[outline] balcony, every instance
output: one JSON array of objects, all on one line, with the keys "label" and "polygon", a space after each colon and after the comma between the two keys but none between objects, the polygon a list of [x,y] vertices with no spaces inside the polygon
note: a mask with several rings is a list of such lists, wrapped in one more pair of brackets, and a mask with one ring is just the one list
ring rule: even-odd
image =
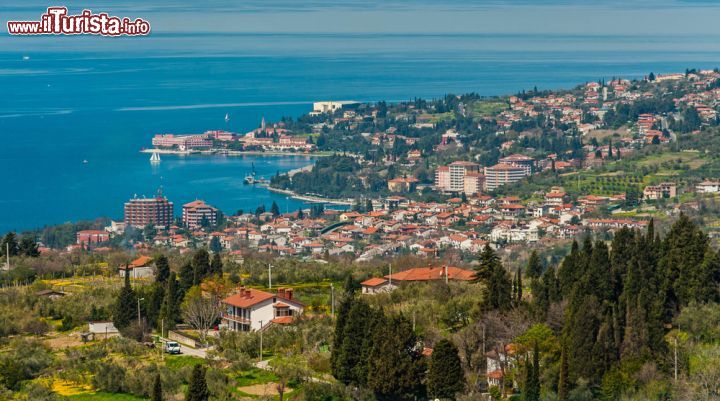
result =
[{"label": "balcony", "polygon": [[226,313],[223,313],[222,316],[223,319],[230,320],[243,324],[251,324],[251,320],[247,318],[243,318],[243,317]]}]

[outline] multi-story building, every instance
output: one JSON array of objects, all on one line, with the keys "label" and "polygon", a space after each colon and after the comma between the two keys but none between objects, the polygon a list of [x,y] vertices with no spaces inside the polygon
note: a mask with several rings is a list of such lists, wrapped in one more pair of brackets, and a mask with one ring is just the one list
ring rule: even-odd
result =
[{"label": "multi-story building", "polygon": [[124,208],[124,222],[128,225],[139,227],[144,227],[148,225],[159,226],[171,226],[173,219],[173,203],[158,193],[158,196],[151,198],[134,198],[125,203]]},{"label": "multi-story building", "polygon": [[76,233],[76,240],[77,244],[82,245],[82,244],[86,245],[103,243],[109,241],[110,237],[109,233],[107,231],[99,230],[83,230]]},{"label": "multi-story building", "polygon": [[210,135],[208,132],[203,134],[195,135],[158,134],[153,137],[152,142],[153,146],[167,148],[176,148],[182,151],[193,149],[199,149],[210,148],[212,145],[212,140],[209,139]]},{"label": "multi-story building", "polygon": [[488,191],[493,191],[499,187],[506,184],[517,182],[526,177],[527,168],[523,167],[519,167],[508,164],[501,163],[491,167],[487,167],[484,169],[485,175],[485,189]]},{"label": "multi-story building", "polygon": [[212,226],[216,225],[219,217],[219,210],[207,204],[202,200],[196,200],[194,201],[183,205],[182,212],[182,219],[184,226],[193,229],[199,228],[205,224]]},{"label": "multi-story building", "polygon": [[293,290],[289,288],[279,288],[275,294],[250,288],[241,287],[237,293],[226,298],[222,302],[225,309],[222,315],[222,325],[231,331],[246,331],[259,330],[271,324],[287,324],[292,322],[294,318],[302,313],[304,305],[293,298]]},{"label": "multi-story building", "polygon": [[480,171],[480,166],[476,163],[465,161],[456,161],[446,166],[442,166],[437,169],[435,179],[435,184],[438,190],[445,192],[450,192],[465,193],[470,195],[478,192],[477,183],[483,178],[479,175]]},{"label": "multi-story building", "polygon": [[533,158],[524,155],[518,154],[515,154],[499,159],[499,163],[513,165],[511,166],[521,167],[525,169],[526,175],[531,175],[534,169],[535,161]]},{"label": "multi-story building", "polygon": [[657,200],[665,198],[672,198],[677,195],[677,191],[676,184],[672,183],[665,182],[657,185],[647,186],[644,188],[643,195],[643,199],[653,200]]},{"label": "multi-story building", "polygon": [[414,190],[416,185],[418,181],[415,177],[399,177],[394,179],[388,180],[388,190],[392,192],[406,193]]},{"label": "multi-story building", "polygon": [[483,173],[477,172],[470,172],[465,175],[464,180],[464,194],[469,195],[480,194],[484,187],[485,181],[485,177]]}]

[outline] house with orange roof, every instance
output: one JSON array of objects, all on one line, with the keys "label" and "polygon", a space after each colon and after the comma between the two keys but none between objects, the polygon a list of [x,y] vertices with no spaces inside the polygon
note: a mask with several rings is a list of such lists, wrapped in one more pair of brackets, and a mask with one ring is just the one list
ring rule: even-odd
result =
[{"label": "house with orange roof", "polygon": [[135,279],[142,278],[154,278],[154,267],[153,260],[150,256],[142,255],[137,258],[131,262],[123,266],[119,266],[119,275],[124,278],[126,274],[129,274],[131,278]]},{"label": "house with orange roof", "polygon": [[395,283],[414,282],[424,282],[442,280],[448,280],[469,281],[473,280],[476,272],[451,266],[439,266],[437,267],[421,267],[413,268],[384,276],[388,280]]},{"label": "house with orange roof", "polygon": [[369,295],[388,292],[392,291],[398,287],[387,279],[383,278],[371,278],[362,282],[361,281],[362,294]]},{"label": "house with orange roof", "polygon": [[294,298],[293,289],[289,288],[278,288],[276,293],[268,292],[244,287],[240,287],[234,294],[220,301],[224,308],[221,327],[233,331],[249,331],[260,330],[272,324],[287,324],[303,313],[304,305]]}]

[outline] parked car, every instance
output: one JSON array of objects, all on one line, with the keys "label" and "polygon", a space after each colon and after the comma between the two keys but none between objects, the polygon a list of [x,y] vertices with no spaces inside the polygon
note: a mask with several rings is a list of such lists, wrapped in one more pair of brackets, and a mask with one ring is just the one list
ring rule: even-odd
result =
[{"label": "parked car", "polygon": [[181,349],[179,343],[173,341],[170,341],[166,342],[164,347],[164,351],[169,354],[179,354],[181,353]]}]

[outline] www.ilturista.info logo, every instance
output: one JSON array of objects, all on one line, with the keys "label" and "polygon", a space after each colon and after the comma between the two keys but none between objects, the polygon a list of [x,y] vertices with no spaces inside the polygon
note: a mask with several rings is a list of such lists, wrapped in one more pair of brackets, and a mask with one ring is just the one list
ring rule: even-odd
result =
[{"label": "www.ilturista.info logo", "polygon": [[40,21],[7,21],[9,35],[77,35],[86,34],[108,36],[141,36],[150,34],[150,23],[142,18],[131,19],[123,17],[110,16],[106,13],[93,14],[91,10],[85,10],[79,15],[68,15],[67,7],[48,7],[46,13],[41,15]]}]

